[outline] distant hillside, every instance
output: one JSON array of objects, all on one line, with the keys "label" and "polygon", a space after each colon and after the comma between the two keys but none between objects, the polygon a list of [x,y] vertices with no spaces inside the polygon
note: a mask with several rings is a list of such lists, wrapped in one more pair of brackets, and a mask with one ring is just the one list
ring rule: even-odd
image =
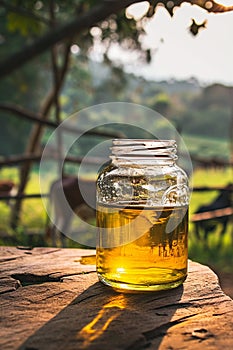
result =
[{"label": "distant hillside", "polygon": [[[173,80],[165,81],[149,81],[144,78],[127,73],[120,67],[112,66],[108,61],[106,64],[78,58],[80,59],[73,63],[61,94],[61,115],[64,120],[75,112],[94,105],[106,102],[114,102],[118,101],[135,103],[152,109],[160,113],[172,123],[181,134],[185,136],[188,146],[197,154],[201,153],[203,157],[215,156],[229,158],[229,146],[231,134],[232,98],[230,94],[230,88],[220,84],[213,84],[203,88],[195,78],[184,81]],[[2,119],[2,127],[0,131],[0,152],[1,156],[22,153],[25,147],[31,127],[31,123],[27,121],[24,122],[5,113]],[[130,137],[149,137],[142,133],[132,131],[128,126],[122,131],[130,133]],[[42,142],[46,143],[51,134],[51,130],[46,129]],[[32,106],[36,110],[37,106]]]},{"label": "distant hillside", "polygon": [[204,88],[194,77],[188,80],[181,81],[173,79],[168,81],[148,81],[142,77],[136,76],[132,74],[125,73],[121,68],[97,62],[90,61],[88,65],[92,81],[95,88],[94,95],[94,99],[96,103],[112,101],[124,101],[137,103],[151,108],[159,112],[165,117],[170,120],[181,133],[185,135],[186,142],[192,151],[197,154],[201,153],[203,157],[221,157],[225,159],[229,159],[230,141],[231,117],[232,113],[230,88],[221,84],[213,84]]},{"label": "distant hillside", "polygon": [[203,90],[202,89],[199,83],[195,78],[192,78],[188,80],[181,80],[171,79],[167,81],[164,81],[152,82],[153,85],[157,85],[167,93],[169,94],[184,93],[191,93],[195,94],[199,93]]},{"label": "distant hillside", "polygon": [[[137,76],[131,73],[124,73],[125,79],[128,81],[129,87],[134,88],[138,85],[143,83],[143,84],[147,83],[147,90],[154,90],[158,89],[159,91],[163,91],[169,94],[180,93],[191,93],[195,94],[200,93],[202,89],[201,86],[196,78],[191,78],[188,80],[181,80],[171,79],[167,81],[166,80],[158,81],[151,81],[147,80],[143,77]],[[103,63],[91,60],[90,60],[88,64],[89,70],[92,77],[93,85],[96,86],[100,86],[110,78],[112,71],[111,67]]]}]

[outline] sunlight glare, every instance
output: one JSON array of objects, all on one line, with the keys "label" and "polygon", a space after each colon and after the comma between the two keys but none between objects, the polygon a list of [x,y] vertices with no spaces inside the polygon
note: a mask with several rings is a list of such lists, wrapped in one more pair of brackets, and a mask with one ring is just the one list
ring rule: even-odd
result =
[{"label": "sunlight glare", "polygon": [[[194,76],[204,83],[221,82],[228,84],[232,84],[233,80],[232,70],[233,50],[231,43],[231,35],[233,28],[233,12],[228,12],[220,14],[209,13],[203,9],[195,5],[183,4],[175,13],[173,17],[169,15],[165,8],[161,7],[157,8],[156,13],[144,26],[145,34],[142,41],[144,47],[156,50],[149,65],[138,65],[137,61],[132,59],[130,64],[126,65],[126,72],[136,72],[149,80],[153,79],[157,80],[173,78],[180,79],[187,79]],[[197,23],[202,23],[207,20],[206,29],[202,29],[198,35],[194,37],[190,32],[189,28],[192,22],[193,17]],[[219,1],[221,3],[227,0]]]},{"label": "sunlight glare", "polygon": [[96,26],[95,26],[90,29],[90,33],[93,37],[97,37],[101,36],[102,32],[100,28]]},{"label": "sunlight glare", "polygon": [[142,1],[144,2],[137,3],[129,6],[126,10],[126,17],[130,19],[131,18],[135,18],[133,19],[138,20],[140,19],[145,15],[149,8],[149,3],[146,1]]},{"label": "sunlight glare", "polygon": [[77,44],[73,44],[70,49],[72,54],[78,54],[80,51],[80,49],[78,45]]},{"label": "sunlight glare", "polygon": [[120,273],[126,272],[125,271],[125,269],[120,267],[121,268],[117,268],[117,272]]},{"label": "sunlight glare", "polygon": [[218,3],[225,6],[232,6],[233,5],[233,1],[231,0],[217,0],[219,1],[215,1]]}]

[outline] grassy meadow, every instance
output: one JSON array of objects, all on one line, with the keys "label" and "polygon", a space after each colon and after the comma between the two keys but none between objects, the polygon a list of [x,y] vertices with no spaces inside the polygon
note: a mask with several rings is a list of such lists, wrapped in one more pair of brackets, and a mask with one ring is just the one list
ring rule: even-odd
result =
[{"label": "grassy meadow", "polygon": [[[18,241],[14,244],[21,245],[50,245],[51,243],[45,239],[45,229],[47,221],[47,214],[41,199],[28,199],[23,201],[21,217],[19,226],[16,233],[9,227],[10,207],[4,201],[0,201],[0,245],[6,245],[10,244],[6,234],[11,237],[15,237]],[[233,245],[231,228],[229,224],[227,233],[224,235],[221,246],[218,245],[219,236],[218,233],[210,233],[208,240],[208,246],[205,246],[202,241],[197,240],[194,233],[194,226],[190,221],[189,236],[189,257],[194,260],[211,266],[226,272],[233,272]],[[193,186],[223,186],[232,181],[232,170],[229,168],[224,170],[207,170],[199,169],[195,170],[193,177]],[[199,206],[209,203],[217,196],[217,192],[193,192],[191,197],[190,208],[190,218]],[[31,174],[26,191],[28,193],[40,193],[40,188],[38,174],[35,170]],[[13,180],[17,183],[18,174],[16,168],[6,168],[0,171],[1,179],[9,179]],[[75,247],[79,245],[74,242],[70,241],[69,246]]]},{"label": "grassy meadow", "polygon": [[[228,226],[227,231],[222,240],[222,243],[219,247],[219,232],[211,233],[209,235],[207,248],[202,241],[197,240],[194,233],[194,226],[190,221],[189,234],[189,257],[194,260],[211,266],[216,269],[219,269],[225,272],[233,272],[233,234],[232,221]],[[232,169],[228,168],[224,170],[206,170],[206,171],[199,169],[194,172],[193,181],[193,186],[205,186],[209,187],[216,186],[223,187],[232,182]],[[191,197],[190,208],[190,219],[192,215],[200,205],[204,205],[210,203],[219,194],[215,190],[210,192],[193,192]]]}]

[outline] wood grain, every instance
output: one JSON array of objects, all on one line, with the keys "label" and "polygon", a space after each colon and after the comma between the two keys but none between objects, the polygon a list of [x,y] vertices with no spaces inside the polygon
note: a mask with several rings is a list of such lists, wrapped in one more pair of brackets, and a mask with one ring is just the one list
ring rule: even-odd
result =
[{"label": "wood grain", "polygon": [[93,250],[42,248],[35,248],[31,250],[8,247],[0,247],[1,274],[0,272],[1,314],[0,348],[5,350],[12,349],[49,349],[75,349],[112,350],[165,349],[215,349],[233,349],[233,301],[222,292],[216,275],[207,267],[191,261],[189,263],[189,275],[183,286],[170,291],[147,293],[137,293],[133,294],[116,292],[98,282],[95,270]]}]

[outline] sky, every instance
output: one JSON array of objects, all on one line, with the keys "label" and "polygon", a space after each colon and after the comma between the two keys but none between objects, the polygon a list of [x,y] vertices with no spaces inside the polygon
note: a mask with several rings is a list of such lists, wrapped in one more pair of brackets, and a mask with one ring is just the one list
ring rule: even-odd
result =
[{"label": "sky", "polygon": [[[179,80],[186,79],[193,77],[197,78],[201,83],[206,84],[217,82],[223,83],[227,85],[233,85],[233,12],[221,14],[210,14],[198,7],[187,4],[184,4],[176,10],[172,19],[164,8],[160,7],[150,22],[145,27],[146,34],[143,39],[143,47],[152,49],[153,57],[151,64],[147,65],[143,64],[137,58],[137,54],[122,52],[117,46],[111,48],[110,57],[123,60],[126,70],[153,80],[170,79],[174,78]],[[198,35],[194,37],[188,29],[192,22],[193,17],[197,23],[201,23],[207,18],[207,28],[200,31]],[[146,2],[131,6],[128,12],[135,17],[140,17],[146,7]],[[219,3],[227,5],[233,5],[233,0],[219,0]]]}]

